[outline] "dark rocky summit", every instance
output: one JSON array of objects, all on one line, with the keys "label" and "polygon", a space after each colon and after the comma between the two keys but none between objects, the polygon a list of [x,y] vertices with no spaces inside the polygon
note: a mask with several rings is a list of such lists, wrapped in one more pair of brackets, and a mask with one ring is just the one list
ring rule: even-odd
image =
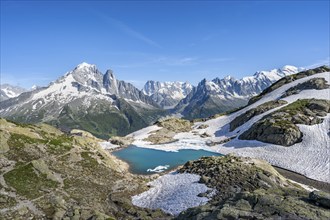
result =
[{"label": "dark rocky summit", "polygon": [[239,139],[246,140],[258,140],[263,142],[276,144],[286,146],[290,146],[294,144],[302,141],[303,135],[296,124],[312,125],[321,123],[324,120],[320,117],[326,116],[326,114],[330,112],[330,101],[321,99],[302,99],[292,103],[266,116],[251,126],[251,128],[246,131],[241,135],[240,134]]},{"label": "dark rocky summit", "polygon": [[279,174],[274,168],[264,161],[250,158],[241,158],[229,155],[221,157],[205,157],[195,161],[186,163],[179,171],[201,175],[201,181],[209,187],[217,189],[216,194],[208,204],[201,206],[189,209],[181,213],[176,219],[190,219],[194,220],[205,219],[303,219],[330,219],[330,213],[329,208],[319,201],[326,201],[329,195],[323,192],[311,193],[312,196],[305,190],[298,185],[289,181]]}]

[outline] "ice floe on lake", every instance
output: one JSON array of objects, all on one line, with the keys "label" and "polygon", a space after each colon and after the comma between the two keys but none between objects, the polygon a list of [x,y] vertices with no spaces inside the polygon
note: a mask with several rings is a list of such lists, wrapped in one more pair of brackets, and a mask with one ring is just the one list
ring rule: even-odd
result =
[{"label": "ice floe on lake", "polygon": [[169,165],[161,166],[162,165],[158,166],[153,169],[147,169],[147,172],[154,172],[158,173],[163,172],[169,168]]}]

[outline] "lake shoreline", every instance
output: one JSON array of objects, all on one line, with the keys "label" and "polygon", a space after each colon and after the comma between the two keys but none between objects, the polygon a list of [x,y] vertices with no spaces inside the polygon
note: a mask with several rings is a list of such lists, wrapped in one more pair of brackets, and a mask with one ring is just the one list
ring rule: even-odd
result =
[{"label": "lake shoreline", "polygon": [[[161,174],[175,171],[178,167],[184,164],[189,161],[198,159],[204,156],[221,156],[221,154],[213,152],[202,150],[194,150],[188,149],[176,152],[168,152],[160,150],[143,148],[132,145],[122,149],[113,151],[110,153],[118,159],[125,162],[129,167],[129,172],[136,175],[141,175],[148,176],[156,174]],[[148,172],[148,170],[155,170],[159,172]]]},{"label": "lake shoreline", "polygon": [[[281,175],[290,180],[309,186],[314,188],[320,190],[330,193],[330,184],[328,183],[312,179],[305,176],[296,172],[286,169],[282,167],[272,165]],[[133,164],[121,158],[114,154],[113,153],[121,150],[125,148],[118,148],[118,149],[110,151],[110,154],[116,158],[118,160],[125,164],[126,168],[126,171],[130,173],[131,174],[138,176],[142,176],[146,178],[150,178],[152,179],[156,177],[175,172],[181,167],[184,165],[184,164],[173,167],[171,167],[161,172],[139,173],[135,173],[132,168]],[[141,147],[135,146],[139,148]],[[154,149],[152,150],[156,150],[158,149]],[[188,159],[187,162],[189,161]]]}]

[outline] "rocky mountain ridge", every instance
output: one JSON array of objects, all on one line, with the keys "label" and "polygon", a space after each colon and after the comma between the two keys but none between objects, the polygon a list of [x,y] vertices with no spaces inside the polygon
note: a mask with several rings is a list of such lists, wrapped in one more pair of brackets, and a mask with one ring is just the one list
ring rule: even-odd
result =
[{"label": "rocky mountain ridge", "polygon": [[123,135],[149,125],[164,116],[178,113],[189,119],[205,117],[237,108],[246,104],[248,97],[258,93],[271,82],[283,76],[293,73],[299,69],[289,65],[277,70],[257,72],[254,76],[236,80],[231,77],[221,79],[217,78],[212,81],[202,80],[196,88],[188,83],[174,82],[161,83],[161,82],[148,81],[142,91],[131,84],[117,79],[112,70],[107,70],[105,74],[98,70],[96,66],[86,63],[82,63],[52,83],[48,87],[38,88],[1,102],[0,116],[20,122],[34,123],[39,122],[45,122],[67,130],[77,128],[86,130],[99,137],[106,138],[113,135]]},{"label": "rocky mountain ridge", "polygon": [[203,80],[192,91],[187,97],[181,100],[175,108],[175,112],[179,112],[185,117],[189,119],[208,117],[221,112],[225,112],[246,105],[251,97],[258,95],[265,89],[283,77],[295,74],[303,69],[287,65],[279,69],[274,69],[270,71],[262,71],[256,72],[253,76],[247,77],[237,80],[232,77],[228,76],[222,79],[216,78],[211,81]]},{"label": "rocky mountain ridge", "polygon": [[190,83],[186,82],[185,83],[176,81],[177,82],[163,82],[148,80],[150,81],[147,81],[142,90],[144,94],[148,95],[149,96],[162,107],[165,108],[173,108],[176,104],[177,106],[178,102],[184,98],[192,91],[193,87]]}]

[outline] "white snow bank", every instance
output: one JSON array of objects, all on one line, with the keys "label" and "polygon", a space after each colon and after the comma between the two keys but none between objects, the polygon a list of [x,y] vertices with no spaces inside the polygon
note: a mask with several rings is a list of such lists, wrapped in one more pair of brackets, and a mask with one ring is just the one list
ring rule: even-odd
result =
[{"label": "white snow bank", "polygon": [[269,144],[257,141],[240,140],[236,139],[221,146],[217,146],[217,151],[225,154],[234,153],[241,156],[245,156],[263,159],[274,165],[299,173],[313,179],[330,183],[330,138],[328,133],[330,124],[330,115],[329,113],[322,123],[310,126],[306,125],[298,125],[303,135],[303,141],[292,146],[288,147],[273,144]]},{"label": "white snow bank", "polygon": [[296,182],[297,181],[289,180],[291,182],[295,184],[297,184],[306,190],[310,192],[315,191],[319,191],[319,190],[311,186]]},{"label": "white snow bank", "polygon": [[161,166],[158,166],[153,169],[147,169],[147,172],[154,172],[159,173],[164,171],[168,169],[169,167],[169,165],[164,165],[166,166],[159,165]]},{"label": "white snow bank", "polygon": [[206,204],[209,198],[196,196],[201,193],[205,193],[207,190],[211,190],[206,185],[198,183],[200,176],[193,174],[183,174],[171,173],[160,177],[148,184],[153,187],[149,189],[149,190],[138,195],[132,197],[132,203],[137,206],[145,208],[156,209],[161,209],[165,212],[173,215],[177,215],[181,212],[189,208],[198,206]]},{"label": "white snow bank", "polygon": [[105,141],[103,142],[99,142],[99,144],[102,148],[106,150],[113,149],[120,147],[119,145],[115,145],[109,142]]},{"label": "white snow bank", "polygon": [[150,126],[137,131],[132,133],[126,136],[131,137],[135,140],[142,140],[146,138],[152,133],[156,131],[161,129],[162,128],[156,125],[152,125],[154,126]]},{"label": "white snow bank", "polygon": [[182,139],[175,142],[174,142],[166,144],[147,144],[149,143],[144,141],[138,140],[133,142],[132,144],[138,147],[152,149],[161,150],[169,152],[178,152],[178,150],[188,149],[199,150],[206,150],[211,151],[206,145],[205,141],[197,139]]}]

